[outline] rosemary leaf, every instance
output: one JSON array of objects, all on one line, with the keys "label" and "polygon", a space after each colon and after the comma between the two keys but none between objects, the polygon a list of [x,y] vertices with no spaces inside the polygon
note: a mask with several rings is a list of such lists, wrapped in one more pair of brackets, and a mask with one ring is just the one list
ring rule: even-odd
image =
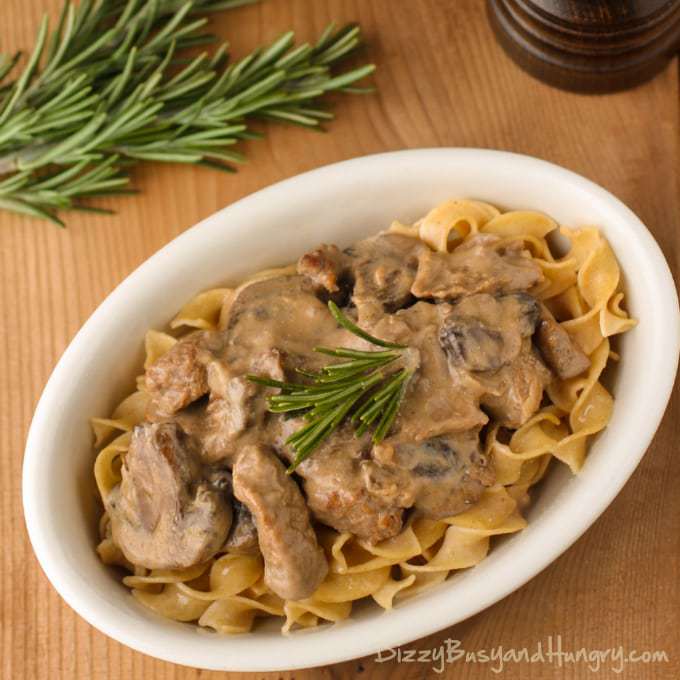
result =
[{"label": "rosemary leaf", "polygon": [[360,328],[342,313],[338,307],[333,301],[329,301],[328,306],[332,315],[339,325],[343,327],[359,337],[375,345],[381,346],[386,348],[405,349],[404,345],[389,342],[376,338]]},{"label": "rosemary leaf", "polygon": [[298,369],[298,373],[311,380],[310,384],[281,381],[261,376],[247,375],[247,379],[261,386],[280,389],[280,394],[267,396],[268,410],[273,413],[299,413],[307,422],[285,441],[296,454],[287,473],[292,473],[347,417],[357,429],[357,436],[361,436],[377,420],[373,441],[377,444],[390,432],[413,372],[403,368],[389,375],[383,372],[384,367],[400,358],[405,347],[373,337],[348,319],[331,300],[328,304],[330,312],[339,324],[357,336],[378,346],[393,348],[387,351],[369,351],[346,348],[315,347],[314,351],[324,355],[347,359],[348,361],[327,365],[318,372],[311,372]]},{"label": "rosemary leaf", "polygon": [[354,84],[374,71],[372,64],[333,73],[334,68],[361,45],[360,29],[356,24],[337,29],[331,24],[316,43],[296,45],[292,31],[238,61],[229,62],[228,44],[220,44],[212,54],[206,51],[187,59],[183,49],[215,41],[205,28],[209,13],[252,4],[254,0],[66,0],[56,25],[51,31],[46,17],[41,21],[33,51],[13,81],[12,74],[19,68],[20,54],[0,58],[0,208],[63,224],[57,211],[85,208],[84,199],[122,193],[131,180],[123,168],[141,161],[189,163],[232,171],[244,156],[228,148],[244,139],[261,138],[250,126],[252,120],[269,119],[316,129],[334,116],[317,105],[324,93],[357,90]]}]

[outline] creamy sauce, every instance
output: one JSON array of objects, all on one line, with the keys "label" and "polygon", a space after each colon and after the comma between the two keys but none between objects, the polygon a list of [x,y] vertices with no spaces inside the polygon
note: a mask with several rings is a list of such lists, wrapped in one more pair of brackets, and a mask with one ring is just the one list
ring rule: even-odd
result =
[{"label": "creamy sauce", "polygon": [[[170,556],[164,567],[193,564],[223,549],[252,550],[254,533],[265,561],[265,577],[270,588],[285,598],[307,598],[324,577],[326,566],[312,527],[316,521],[375,543],[398,534],[410,514],[434,519],[454,515],[473,505],[496,477],[480,449],[480,432],[491,419],[510,429],[521,426],[539,408],[544,389],[554,375],[545,362],[562,375],[586,370],[588,362],[570,340],[553,327],[530,292],[542,279],[541,270],[519,246],[502,246],[498,237],[477,235],[450,254],[433,253],[418,240],[396,234],[382,234],[343,250],[325,245],[301,257],[297,274],[276,275],[241,287],[230,305],[225,331],[195,333],[183,339],[147,370],[146,382],[151,398],[147,423],[136,430],[123,469],[123,480],[109,508],[114,538],[130,561],[146,566],[162,566],[164,550]],[[288,477],[281,461],[291,461],[295,454],[284,441],[303,423],[300,418],[286,418],[268,412],[266,398],[277,391],[254,384],[245,377],[251,373],[279,380],[299,381],[299,370],[319,370],[330,359],[313,351],[316,345],[371,350],[373,346],[337,325],[325,303],[332,297],[367,331],[380,338],[408,345],[399,362],[413,373],[389,436],[374,446],[369,433],[358,438],[349,422],[342,425]],[[150,435],[160,426],[175,428],[172,456]],[[185,544],[175,538],[184,531],[194,538]],[[232,493],[239,502],[232,528]],[[220,486],[217,481],[233,474],[233,482]],[[143,475],[156,480],[152,488]]]}]

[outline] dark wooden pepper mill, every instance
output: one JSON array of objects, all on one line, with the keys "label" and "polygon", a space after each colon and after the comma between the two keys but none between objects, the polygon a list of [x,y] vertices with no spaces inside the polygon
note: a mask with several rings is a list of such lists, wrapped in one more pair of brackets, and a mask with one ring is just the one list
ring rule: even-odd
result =
[{"label": "dark wooden pepper mill", "polygon": [[680,49],[680,0],[487,0],[489,16],[497,36],[507,53],[523,68],[543,81],[564,89],[592,93],[610,92],[631,87],[650,78],[663,68],[674,53]]}]

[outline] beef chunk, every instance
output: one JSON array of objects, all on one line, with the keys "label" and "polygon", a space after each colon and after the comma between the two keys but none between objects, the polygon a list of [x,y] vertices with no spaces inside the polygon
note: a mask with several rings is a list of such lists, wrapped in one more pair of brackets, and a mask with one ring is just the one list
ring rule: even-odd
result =
[{"label": "beef chunk", "polygon": [[[406,497],[400,505],[395,503],[393,498],[386,499],[368,491],[362,469],[370,457],[371,441],[369,434],[357,438],[351,425],[345,423],[327,440],[318,447],[311,456],[297,467],[296,472],[302,478],[308,506],[315,519],[341,532],[349,532],[371,542],[378,542],[401,532],[403,509],[412,502]],[[292,453],[282,442],[305,422],[298,418],[281,422],[278,443],[279,448],[292,458]]]},{"label": "beef chunk", "polygon": [[417,273],[411,289],[414,296],[451,300],[460,296],[480,293],[499,294],[526,291],[543,280],[541,269],[522,248],[519,243],[502,246],[498,237],[490,234],[478,234],[468,239],[451,253],[433,252],[429,250],[422,251],[418,257]]},{"label": "beef chunk", "polygon": [[295,481],[285,473],[285,469],[277,457],[260,446],[252,445],[243,448],[233,468],[234,495],[249,509],[255,520],[260,548],[265,564],[265,581],[271,590],[284,599],[296,600],[309,597],[325,578],[328,568],[324,553],[318,545],[305,501]]},{"label": "beef chunk", "polygon": [[197,434],[201,443],[203,459],[209,462],[224,461],[228,464],[232,464],[238,454],[238,442],[240,437],[248,428],[261,422],[264,410],[264,403],[254,404],[259,388],[244,376],[233,376],[222,362],[212,362],[208,368],[208,380],[210,388],[210,399],[205,411],[205,416],[201,422]]},{"label": "beef chunk", "polygon": [[[209,400],[197,403],[177,413],[174,418],[200,445],[202,459],[209,463],[222,462],[227,465],[232,465],[238,455],[240,439],[262,425],[266,410],[266,401],[256,398],[263,389],[242,375],[235,375],[223,361],[216,359],[207,364],[207,372],[210,395]],[[282,369],[280,353],[275,349],[251,357],[250,364],[255,374],[281,380],[285,377]]]},{"label": "beef chunk", "polygon": [[402,530],[404,509],[413,508],[419,515],[431,518],[441,518],[462,512],[478,499],[485,488],[494,482],[495,476],[479,449],[479,429],[417,441],[396,435],[374,446],[367,434],[358,440],[353,434],[351,426],[345,425],[298,467],[297,472],[303,477],[308,506],[317,519],[341,532],[349,532],[371,543],[376,543],[395,536]]},{"label": "beef chunk", "polygon": [[440,342],[440,316],[447,311],[443,305],[435,305],[422,301],[383,319],[369,331],[378,337],[409,345],[409,350],[404,353],[404,364],[413,374],[392,429],[403,438],[419,441],[447,433],[464,431],[485,424],[489,418],[478,408],[477,395],[478,386],[469,377],[465,371],[451,370],[447,356]]},{"label": "beef chunk", "polygon": [[309,279],[318,289],[322,289],[330,293],[338,293],[344,273],[348,270],[348,258],[337,246],[323,244],[314,250],[307,253],[298,260],[297,267],[297,273]]},{"label": "beef chunk", "polygon": [[223,545],[231,526],[231,508],[224,489],[223,476],[203,466],[197,453],[175,422],[153,424],[146,423],[136,427],[122,467],[122,481],[109,497],[107,504],[110,513],[113,538],[130,562],[152,569],[181,569],[200,563],[212,557]]},{"label": "beef chunk", "polygon": [[508,428],[517,428],[524,424],[540,407],[544,389],[551,381],[552,375],[533,348],[530,339],[526,338],[517,357],[497,371],[485,373],[476,373],[475,378],[484,386],[485,392],[480,401],[492,417]]},{"label": "beef chunk", "polygon": [[547,363],[557,374],[563,380],[575,377],[590,368],[590,361],[586,354],[582,351],[564,328],[551,316],[546,315],[540,322],[536,336],[536,343],[543,357]]},{"label": "beef chunk", "polygon": [[[368,469],[370,490],[376,493],[382,485],[383,492],[393,493],[400,487],[409,491],[413,498],[413,506],[418,514],[433,520],[454,515],[466,510],[479,499],[485,488],[494,484],[495,476],[479,447],[479,429],[474,429],[465,432],[433,438],[419,442],[400,441],[398,437],[389,439],[374,447],[373,455],[374,461]],[[398,470],[400,474],[393,474],[390,485],[384,485],[385,470],[393,471]],[[400,480],[396,485],[394,479]]]},{"label": "beef chunk", "polygon": [[206,394],[209,390],[206,366],[214,357],[213,352],[217,350],[222,342],[218,333],[200,331],[191,334],[178,342],[166,353],[146,369],[146,388],[151,398],[146,415],[153,420],[163,420]]}]

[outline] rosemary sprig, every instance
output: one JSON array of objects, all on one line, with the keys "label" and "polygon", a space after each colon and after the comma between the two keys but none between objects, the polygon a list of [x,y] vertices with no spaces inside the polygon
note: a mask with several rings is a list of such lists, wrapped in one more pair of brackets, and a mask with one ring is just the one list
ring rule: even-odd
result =
[{"label": "rosemary sprig", "polygon": [[291,383],[253,375],[247,376],[250,381],[264,386],[280,388],[279,394],[268,396],[268,410],[273,413],[297,413],[304,416],[308,422],[285,441],[295,451],[295,457],[288,470],[289,474],[348,417],[356,428],[357,436],[363,435],[375,422],[375,428],[372,438],[375,444],[382,441],[388,433],[395,419],[412,373],[406,367],[388,375],[382,370],[400,358],[406,346],[381,340],[369,334],[347,318],[333,302],[329,300],[328,309],[339,324],[357,336],[377,346],[389,349],[385,351],[368,351],[345,348],[314,347],[314,352],[347,360],[329,365],[316,372],[298,371],[312,381],[308,383]]},{"label": "rosemary sprig", "polygon": [[294,34],[290,31],[268,46],[257,49],[239,61],[229,63],[228,44],[186,59],[181,50],[215,41],[215,37],[204,31],[207,13],[249,4],[258,0],[80,0],[79,5],[67,0],[54,30],[50,31],[46,16],[41,23],[33,51],[17,78],[9,80],[22,55],[0,56],[0,208],[47,219],[61,225],[59,210],[91,210],[86,199],[130,192],[127,166],[140,161],[195,163],[230,171],[245,158],[232,147],[241,140],[259,137],[249,127],[249,120],[260,118],[318,128],[333,115],[316,105],[319,98],[330,91],[361,92],[353,84],[375,70],[371,64],[333,75],[331,68],[355,51],[361,40],[359,27],[352,25],[336,30],[330,25],[315,44],[294,45]]}]

